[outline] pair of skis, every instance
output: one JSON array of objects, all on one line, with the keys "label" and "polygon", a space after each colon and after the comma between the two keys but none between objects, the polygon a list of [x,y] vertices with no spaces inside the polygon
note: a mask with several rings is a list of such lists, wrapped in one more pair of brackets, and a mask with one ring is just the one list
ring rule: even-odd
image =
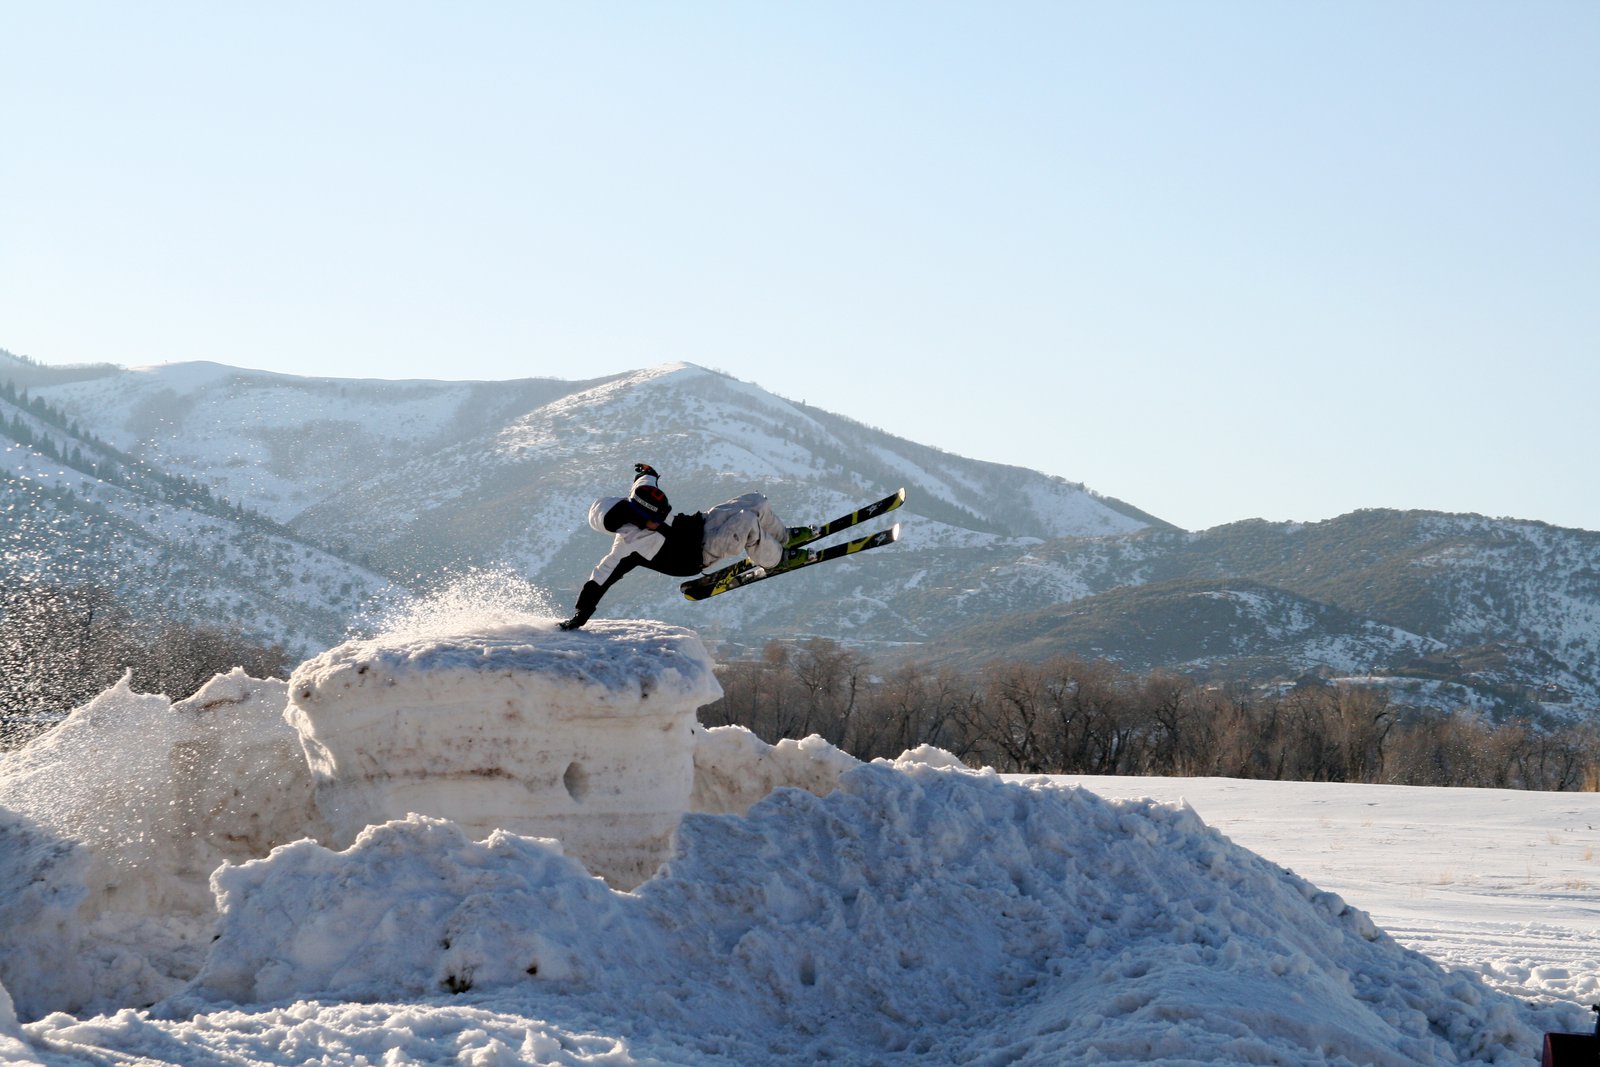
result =
[{"label": "pair of skis", "polygon": [[686,599],[698,601],[768,578],[834,559],[894,543],[899,537],[899,525],[849,541],[819,549],[808,549],[810,545],[833,534],[899,508],[906,501],[903,487],[892,495],[818,526],[790,527],[781,561],[773,567],[762,569],[745,559],[682,583],[681,589]]}]

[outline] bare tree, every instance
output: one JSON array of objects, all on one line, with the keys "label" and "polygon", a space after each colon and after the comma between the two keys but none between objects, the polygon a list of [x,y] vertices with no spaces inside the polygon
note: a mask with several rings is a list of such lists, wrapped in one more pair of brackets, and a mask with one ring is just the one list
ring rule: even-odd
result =
[{"label": "bare tree", "polygon": [[284,675],[290,660],[282,645],[264,645],[229,629],[147,621],[120,604],[108,589],[90,584],[63,586],[40,580],[16,579],[0,591],[0,748],[23,743],[115,683],[125,672],[132,671],[132,683],[142,691],[161,692],[176,699],[189,696],[214,675],[241,666],[257,678]]},{"label": "bare tree", "polygon": [[1497,724],[1478,714],[1400,708],[1383,690],[1345,685],[1300,685],[1283,692],[1203,683],[1164,671],[1141,676],[1103,660],[1060,657],[1043,664],[996,661],[975,676],[908,663],[877,679],[866,657],[830,641],[814,639],[796,647],[768,644],[759,660],[724,665],[720,672],[726,697],[702,713],[702,722],[741,722],[769,740],[815,733],[863,758],[892,756],[923,743],[936,744],[971,762],[1020,773],[1215,775],[1317,781],[1350,781],[1559,789],[1600,787],[1600,726],[1550,726],[1515,720]]}]

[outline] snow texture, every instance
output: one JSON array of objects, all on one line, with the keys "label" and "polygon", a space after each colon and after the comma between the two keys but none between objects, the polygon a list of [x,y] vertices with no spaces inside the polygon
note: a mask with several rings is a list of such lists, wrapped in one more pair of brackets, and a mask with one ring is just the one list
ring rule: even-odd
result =
[{"label": "snow texture", "polygon": [[1220,837],[1185,806],[1107,801],[1080,789],[918,764],[854,767],[827,797],[783,789],[742,817],[688,816],[670,867],[632,895],[615,893],[542,843],[501,833],[474,844],[453,825],[417,817],[370,829],[344,854],[304,842],[219,874],[220,935],[197,982],[168,1008],[183,1013],[216,1001],[407,999],[444,993],[517,991],[560,1015],[619,1016],[646,996],[629,1029],[667,1058],[820,1061],[846,1041],[868,1056],[931,1055],[960,1063],[998,1052],[1006,1062],[1146,1061],[1175,1056],[1213,1062],[1267,1062],[1292,1050],[1340,1062],[1393,1065],[1470,1060],[1526,1033],[1511,1002],[1387,939],[1362,912]]},{"label": "snow texture", "polygon": [[693,632],[657,623],[602,621],[583,631],[561,632],[550,624],[515,624],[456,633],[350,641],[301,665],[290,679],[288,720],[298,729],[315,782],[317,802],[339,847],[350,843],[366,826],[419,813],[451,819],[476,838],[501,828],[530,836],[556,838],[591,870],[626,889],[650,877],[669,852],[673,830],[688,807],[693,785],[695,710],[721,696],[709,655]]},{"label": "snow texture", "polygon": [[[179,705],[118,686],[0,765],[0,985],[0,1055],[23,1062],[610,1064],[943,1063],[1523,1064],[1536,1055],[1539,1029],[1583,1024],[1575,1003],[1529,1004],[1494,987],[1528,975],[1450,969],[1384,934],[1365,911],[1221,835],[1183,802],[1108,798],[1058,779],[1006,779],[929,748],[865,765],[814,738],[768,746],[739,728],[690,729],[692,778],[668,862],[629,892],[608,886],[570,843],[500,828],[481,833],[439,813],[405,813],[364,827],[346,844],[313,793],[344,773],[381,795],[375,763],[409,761],[414,780],[431,764],[445,800],[470,807],[463,769],[524,766],[518,731],[474,733],[474,723],[543,714],[535,735],[623,752],[612,769],[624,778],[649,775],[627,725],[656,721],[655,707],[715,692],[694,635],[655,623],[618,623],[591,633],[559,634],[549,625],[346,644],[302,666],[290,687],[228,674]],[[197,904],[209,874],[215,909]],[[1561,800],[1587,812],[1592,797]]]},{"label": "snow texture", "polygon": [[743,727],[729,726],[702,731],[694,752],[695,776],[691,807],[695,812],[744,814],[753,805],[780,787],[800,788],[820,796],[835,790],[840,774],[857,764],[857,760],[814,735],[798,741],[787,738],[769,746]]},{"label": "snow texture", "polygon": [[173,991],[197,969],[209,936],[215,906],[206,879],[220,863],[266,855],[273,847],[306,835],[327,835],[312,803],[311,779],[293,733],[282,721],[286,683],[251,679],[238,671],[215,678],[192,697],[173,705],[166,697],[133,693],[125,679],[0,765],[0,977],[25,1017],[47,1010],[98,1010],[153,1001]]}]

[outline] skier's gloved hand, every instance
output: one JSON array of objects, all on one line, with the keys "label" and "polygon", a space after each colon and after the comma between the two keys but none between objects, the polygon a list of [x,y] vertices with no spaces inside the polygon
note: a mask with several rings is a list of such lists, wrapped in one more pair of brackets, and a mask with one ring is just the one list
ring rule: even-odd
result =
[{"label": "skier's gloved hand", "polygon": [[635,478],[647,476],[659,479],[659,475],[652,466],[646,463],[636,463],[634,467]]}]

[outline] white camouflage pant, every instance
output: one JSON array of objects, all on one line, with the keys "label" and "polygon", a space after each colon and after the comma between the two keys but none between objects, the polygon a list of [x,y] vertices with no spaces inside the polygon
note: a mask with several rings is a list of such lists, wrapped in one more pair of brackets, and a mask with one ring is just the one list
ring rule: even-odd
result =
[{"label": "white camouflage pant", "polygon": [[787,538],[787,528],[771,508],[764,494],[752,492],[715,506],[706,512],[703,539],[704,566],[708,567],[720,560],[747,555],[757,566],[771,568],[781,560],[783,545]]}]

